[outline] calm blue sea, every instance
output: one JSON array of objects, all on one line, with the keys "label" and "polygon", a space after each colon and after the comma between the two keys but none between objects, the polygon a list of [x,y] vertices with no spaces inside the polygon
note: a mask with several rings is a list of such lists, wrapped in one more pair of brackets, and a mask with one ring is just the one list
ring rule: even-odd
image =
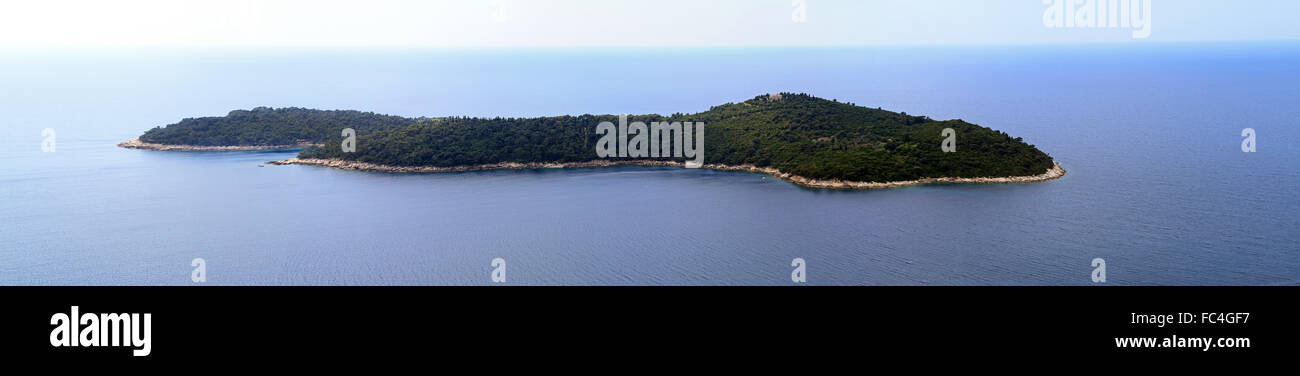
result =
[{"label": "calm blue sea", "polygon": [[[207,285],[394,285],[488,284],[494,258],[505,258],[508,284],[789,285],[792,258],[805,258],[809,285],[1091,285],[1092,258],[1104,258],[1110,285],[1300,285],[1300,43],[1138,44],[1072,46],[746,49],[324,50],[0,50],[0,285],[187,285],[194,257],[206,260]],[[116,148],[116,143],[177,120],[261,106],[364,110],[408,116],[528,116],[574,114],[698,112],[719,104],[779,91],[799,92],[940,119],[958,118],[1018,135],[1054,156],[1070,173],[1056,182],[1014,185],[944,185],[868,191],[813,190],[749,173],[637,167],[409,175],[344,171],[302,166],[257,166],[294,152],[152,152]],[[1258,152],[1241,152],[1242,128],[1256,129]],[[42,152],[44,128],[56,131],[55,152]]]}]

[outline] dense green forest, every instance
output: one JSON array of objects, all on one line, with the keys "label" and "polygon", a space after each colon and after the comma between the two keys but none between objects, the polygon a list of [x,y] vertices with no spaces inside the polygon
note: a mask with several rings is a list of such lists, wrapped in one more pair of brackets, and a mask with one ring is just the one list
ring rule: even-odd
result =
[{"label": "dense green forest", "polygon": [[[628,122],[686,121],[705,122],[705,163],[746,164],[768,167],[811,178],[862,181],[893,181],[932,177],[1036,176],[1052,167],[1052,159],[1038,149],[1004,133],[958,120],[941,121],[813,97],[805,94],[762,95],[744,102],[719,105],[698,114],[648,115],[629,116]],[[515,162],[578,162],[596,160],[597,124],[604,121],[619,123],[616,115],[593,115],[523,118],[485,118],[453,117],[430,119],[404,119],[357,112],[286,109],[264,111],[306,114],[280,117],[297,121],[291,124],[275,124],[272,116],[250,116],[259,121],[247,124],[250,112],[242,112],[240,117],[203,120],[202,132],[171,138],[202,145],[223,144],[235,136],[238,141],[278,142],[305,139],[324,144],[301,152],[301,158],[330,158],[402,166],[449,166]],[[342,152],[340,128],[357,128],[356,152]],[[957,152],[944,153],[941,149],[943,128],[955,129]],[[186,122],[150,131],[186,134]],[[205,139],[211,134],[222,135],[221,139]]]},{"label": "dense green forest", "polygon": [[332,111],[295,108],[278,108],[259,107],[252,110],[236,110],[223,117],[188,118],[165,127],[157,127],[146,132],[140,137],[141,141],[160,144],[210,146],[254,146],[287,145],[303,143],[317,143],[332,137],[339,137],[344,128],[352,128],[360,135],[383,129],[395,128],[412,124],[415,120],[402,117],[355,111]]}]

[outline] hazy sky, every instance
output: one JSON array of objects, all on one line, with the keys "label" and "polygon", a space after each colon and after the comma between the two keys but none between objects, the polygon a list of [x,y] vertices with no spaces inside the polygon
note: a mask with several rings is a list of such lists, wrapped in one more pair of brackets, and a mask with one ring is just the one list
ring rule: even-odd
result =
[{"label": "hazy sky", "polygon": [[[781,46],[826,45],[994,44],[1300,39],[1300,0],[1151,0],[1149,38],[1133,39],[1133,28],[1046,27],[1044,0],[484,0],[264,0],[0,0],[0,46],[81,46],[104,47],[147,45],[184,46]],[[1085,5],[1109,0],[1073,0]]]}]

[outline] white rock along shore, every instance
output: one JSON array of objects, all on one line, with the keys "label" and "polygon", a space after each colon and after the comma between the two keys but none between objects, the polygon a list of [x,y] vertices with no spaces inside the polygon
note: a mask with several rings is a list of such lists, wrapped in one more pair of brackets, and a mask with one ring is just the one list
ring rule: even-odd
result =
[{"label": "white rock along shore", "polygon": [[[596,160],[585,162],[563,163],[523,163],[509,162],[490,164],[446,167],[420,166],[397,166],[333,159],[292,158],[285,160],[267,162],[272,165],[306,165],[327,167],[348,170],[383,172],[412,172],[419,173],[458,172],[503,169],[576,168],[587,167],[601,167],[625,165],[684,167],[684,162],[649,160]],[[906,181],[878,182],[867,182],[812,179],[783,172],[774,168],[748,165],[705,164],[702,168],[733,171],[744,171],[767,174],[806,187],[840,189],[873,189],[901,187],[936,183],[979,184],[1026,183],[1053,180],[1064,176],[1067,172],[1055,161],[1053,167],[1041,174],[1028,176],[958,178],[951,177],[929,178]]]},{"label": "white rock along shore", "polygon": [[142,142],[138,137],[118,144],[116,145],[120,147],[134,149],[164,151],[245,151],[268,150],[299,148],[314,146],[318,146],[317,144],[305,143],[282,145],[250,146],[210,146],[188,145],[161,144]]}]

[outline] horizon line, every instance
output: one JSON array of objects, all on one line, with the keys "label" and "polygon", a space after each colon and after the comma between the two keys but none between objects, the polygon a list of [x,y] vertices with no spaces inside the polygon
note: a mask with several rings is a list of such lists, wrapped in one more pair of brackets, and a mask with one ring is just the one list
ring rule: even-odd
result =
[{"label": "horizon line", "polygon": [[314,44],[276,45],[240,44],[212,44],[202,45],[163,43],[117,44],[109,45],[99,44],[93,45],[71,44],[0,44],[0,49],[31,50],[112,50],[155,49],[166,48],[188,50],[252,49],[345,50],[381,49],[386,50],[450,49],[473,50],[527,49],[537,50],[590,49],[722,49],[733,48],[756,49],[768,48],[777,49],[865,48],[876,47],[934,47],[957,48],[980,47],[1042,47],[1065,46],[1130,45],[1183,45],[1239,43],[1300,43],[1300,38],[1280,38],[1276,39],[1174,40],[1129,39],[1108,41],[1022,42],[954,43],[809,44],[786,45],[744,44],[712,45],[507,45],[437,45],[371,44],[321,45]]}]

